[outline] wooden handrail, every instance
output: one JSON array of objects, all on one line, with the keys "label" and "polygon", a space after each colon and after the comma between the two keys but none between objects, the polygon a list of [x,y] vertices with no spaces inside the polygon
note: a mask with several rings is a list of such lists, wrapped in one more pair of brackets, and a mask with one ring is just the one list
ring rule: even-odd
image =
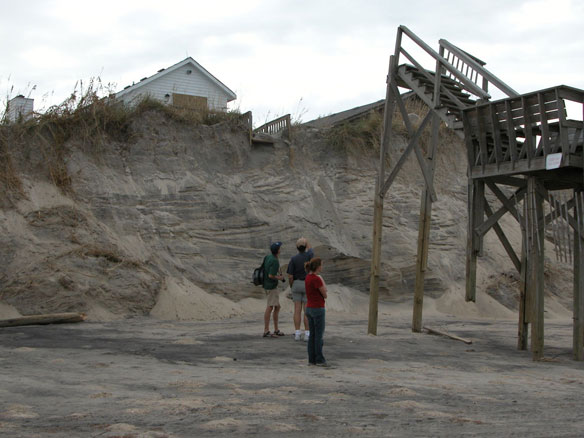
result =
[{"label": "wooden handrail", "polygon": [[517,92],[507,85],[484,67],[484,64],[481,65],[476,58],[445,40],[441,39],[439,42],[440,46],[446,48],[449,52],[454,54],[464,62],[469,65],[484,78],[485,78],[491,83],[506,94],[511,97],[520,95]]},{"label": "wooden handrail", "polygon": [[[439,41],[440,47],[446,48],[451,55],[458,61],[463,62],[461,67],[457,61],[454,65],[455,59],[452,60],[445,58],[436,52],[414,33],[405,26],[401,25],[398,30],[398,39],[401,47],[401,36],[403,32],[415,43],[441,64],[450,75],[463,84],[467,90],[481,98],[486,99],[490,98],[488,91],[488,83],[491,83],[504,93],[511,97],[519,94],[484,67],[485,63],[481,60],[443,39]],[[479,75],[483,78],[483,82],[482,87],[478,85]],[[403,49],[396,48],[396,52],[403,53]]]},{"label": "wooden handrail", "polygon": [[263,125],[253,130],[254,133],[259,133],[274,134],[282,130],[286,129],[288,137],[289,137],[290,128],[291,124],[291,118],[290,114],[287,114],[271,121],[266,123]]},{"label": "wooden handrail", "polygon": [[404,33],[413,41],[444,67],[448,71],[456,77],[461,82],[465,85],[467,89],[477,96],[488,100],[491,96],[474,82],[471,80],[462,72],[455,67],[446,59],[434,50],[410,30],[405,26],[401,25],[399,29]]}]

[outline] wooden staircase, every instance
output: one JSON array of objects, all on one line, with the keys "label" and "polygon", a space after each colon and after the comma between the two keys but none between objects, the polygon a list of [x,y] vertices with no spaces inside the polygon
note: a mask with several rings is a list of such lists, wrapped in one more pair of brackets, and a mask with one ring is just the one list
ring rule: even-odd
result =
[{"label": "wooden staircase", "polygon": [[[405,26],[399,26],[394,63],[393,79],[399,87],[411,90],[450,128],[461,138],[464,138],[463,111],[490,100],[489,85],[498,89],[508,96],[517,96],[518,94],[484,67],[486,63],[445,40],[440,40],[438,53]],[[423,50],[422,54],[426,59],[414,58],[406,49],[402,43],[407,38],[416,45]],[[422,64],[428,65],[428,61],[435,65],[435,72],[426,68]],[[410,62],[399,65],[401,56]]]},{"label": "wooden staircase", "polygon": [[282,132],[282,136],[289,140],[290,138],[291,122],[291,118],[290,114],[278,118],[266,123],[258,128],[253,129],[253,119],[252,112],[250,110],[241,116],[241,120],[247,127],[250,145],[273,145],[276,141],[276,135]]},{"label": "wooden staircase", "polygon": [[[466,142],[468,160],[473,178],[546,170],[546,158],[552,154],[563,153],[562,167],[582,167],[583,156],[582,152],[584,127],[582,121],[567,119],[566,100],[573,106],[584,106],[584,91],[572,87],[560,86],[520,95],[485,68],[485,62],[444,40],[439,40],[439,50],[435,51],[406,27],[400,26],[391,70],[392,80],[397,86],[411,90],[451,129]],[[427,54],[426,59],[414,58],[403,45],[407,38],[417,46],[417,53]],[[490,88],[496,88],[508,97],[496,101],[491,101]],[[435,71],[422,67],[434,63]],[[405,58],[409,63],[399,64],[401,58]]]},{"label": "wooden staircase", "polygon": [[275,141],[275,135],[282,132],[284,137],[290,140],[291,118],[290,113],[277,118],[253,130],[252,140],[252,144],[273,144]]},{"label": "wooden staircase", "polygon": [[472,107],[476,104],[477,99],[462,88],[459,83],[444,75],[439,79],[444,88],[440,96],[440,106],[434,109],[434,103],[433,99],[435,92],[435,73],[427,70],[421,70],[409,64],[399,66],[397,73],[398,79],[398,86],[412,90],[426,105],[434,111],[447,126],[455,131],[460,138],[464,138],[462,118],[462,111],[466,108]]},{"label": "wooden staircase", "polygon": [[[574,253],[574,322],[573,355],[576,360],[584,360],[584,120],[569,120],[567,107],[578,116],[584,114],[584,91],[563,85],[520,95],[486,69],[484,62],[444,40],[439,40],[439,50],[435,51],[406,27],[399,26],[394,53],[390,59],[384,114],[384,128],[390,128],[393,115],[398,107],[409,135],[409,142],[390,169],[386,169],[392,129],[383,129],[373,217],[373,240],[370,287],[369,333],[376,334],[377,320],[377,305],[381,266],[381,238],[383,227],[383,206],[393,181],[411,153],[415,153],[424,180],[420,212],[412,326],[414,332],[421,332],[425,277],[427,269],[432,211],[432,204],[437,199],[434,187],[435,156],[442,121],[465,142],[468,165],[468,218],[466,260],[466,301],[476,301],[477,259],[483,252],[483,238],[490,229],[494,231],[520,276],[518,349],[527,349],[529,328],[534,361],[543,358],[544,312],[544,245],[546,238],[546,226],[552,222],[559,235],[565,236],[566,248]],[[431,109],[418,126],[412,124],[399,87],[409,89]],[[517,253],[499,220],[506,214],[517,220],[521,234],[521,255]],[[573,198],[560,203],[551,191],[573,190]],[[430,133],[423,151],[419,140],[428,126]],[[507,97],[492,101],[490,88],[494,88]],[[549,214],[544,208],[544,201],[549,204]],[[569,237],[573,230],[573,242]]]}]

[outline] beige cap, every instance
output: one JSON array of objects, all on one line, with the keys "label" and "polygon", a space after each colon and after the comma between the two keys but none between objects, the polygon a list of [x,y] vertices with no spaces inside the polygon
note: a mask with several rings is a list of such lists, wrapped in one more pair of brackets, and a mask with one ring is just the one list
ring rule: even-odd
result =
[{"label": "beige cap", "polygon": [[298,239],[296,243],[296,247],[304,246],[306,247],[308,243],[307,239],[303,237],[302,237]]}]

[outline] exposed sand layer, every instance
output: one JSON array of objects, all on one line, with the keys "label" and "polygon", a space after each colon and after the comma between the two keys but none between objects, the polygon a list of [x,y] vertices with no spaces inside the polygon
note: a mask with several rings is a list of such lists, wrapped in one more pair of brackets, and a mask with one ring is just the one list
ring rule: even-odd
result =
[{"label": "exposed sand layer", "polygon": [[[0,210],[0,317],[57,312],[86,312],[93,321],[108,321],[137,315],[180,320],[222,319],[258,311],[254,299],[263,299],[263,291],[250,283],[251,271],[260,263],[272,240],[283,241],[281,263],[284,267],[296,251],[294,243],[299,236],[306,236],[325,263],[324,276],[328,284],[338,284],[338,293],[331,296],[329,306],[340,311],[363,312],[369,287],[373,199],[378,154],[369,146],[336,147],[328,141],[326,130],[295,127],[291,140],[280,139],[272,146],[250,146],[245,126],[226,122],[212,126],[189,126],[150,110],[132,122],[131,141],[123,143],[106,138],[97,150],[89,150],[72,137],[63,148],[63,162],[71,179],[70,191],[61,191],[48,177],[41,154],[35,153],[43,144],[23,144],[11,152],[15,174],[22,184],[22,194]],[[493,232],[485,235],[484,256],[479,259],[477,305],[464,303],[467,183],[464,145],[453,136],[445,136],[436,155],[436,190],[439,198],[433,205],[428,266],[424,285],[427,311],[471,317],[507,317],[517,312],[519,277]],[[415,274],[420,193],[423,182],[415,157],[408,160],[385,198],[380,300],[397,305],[411,303]],[[571,267],[556,262],[548,249],[546,261],[546,312],[559,316],[571,307]],[[507,215],[500,221],[517,253],[522,239],[518,225]],[[409,140],[396,134],[391,141],[391,160],[394,164]],[[489,194],[495,210],[497,201]]]}]

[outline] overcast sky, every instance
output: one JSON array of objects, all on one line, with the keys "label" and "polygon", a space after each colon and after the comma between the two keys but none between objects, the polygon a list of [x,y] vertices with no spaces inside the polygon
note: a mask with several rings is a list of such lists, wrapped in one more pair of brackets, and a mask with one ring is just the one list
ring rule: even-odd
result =
[{"label": "overcast sky", "polygon": [[523,93],[562,84],[584,88],[584,0],[543,0],[525,1],[503,0],[349,0],[206,0],[133,1],[35,0],[24,1],[0,0],[2,7],[0,17],[0,89],[3,105],[7,98],[22,94],[35,99],[35,110],[62,102],[73,90],[77,81],[100,77],[103,84],[112,84],[115,91],[191,56],[238,95],[238,99],[230,105],[244,112],[252,109],[256,125],[286,113],[304,121],[375,101],[384,98],[389,55],[393,52],[397,27],[404,24],[437,51],[439,38],[445,39],[486,62],[488,69],[517,91]]}]

